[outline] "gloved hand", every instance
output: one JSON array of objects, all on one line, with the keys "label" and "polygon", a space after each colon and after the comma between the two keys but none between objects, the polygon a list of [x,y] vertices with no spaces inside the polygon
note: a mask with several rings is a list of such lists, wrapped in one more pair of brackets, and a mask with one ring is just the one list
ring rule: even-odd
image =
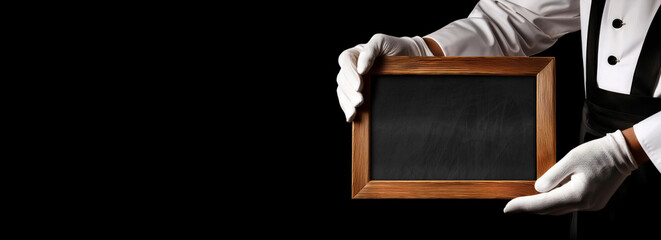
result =
[{"label": "gloved hand", "polygon": [[422,38],[417,36],[412,38],[408,37],[403,37],[399,38],[382,34],[375,34],[368,43],[358,45],[342,52],[339,57],[338,61],[341,68],[337,76],[337,82],[338,84],[337,93],[340,105],[345,114],[346,120],[348,122],[352,121],[356,112],[356,108],[364,101],[361,92],[362,88],[362,75],[368,72],[376,58],[380,56],[434,56]]},{"label": "gloved hand", "polygon": [[504,213],[517,212],[530,212],[539,214],[560,215],[576,211],[595,211],[603,208],[614,193],[630,173],[638,167],[628,148],[623,134],[619,130],[600,138],[583,144],[573,149],[555,165],[536,181],[535,188],[540,194],[516,198],[510,201],[504,208]]}]

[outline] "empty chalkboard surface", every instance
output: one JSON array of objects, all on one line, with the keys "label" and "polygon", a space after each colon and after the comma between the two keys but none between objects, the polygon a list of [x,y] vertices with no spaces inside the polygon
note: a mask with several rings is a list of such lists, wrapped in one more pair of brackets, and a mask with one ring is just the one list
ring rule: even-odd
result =
[{"label": "empty chalkboard surface", "polygon": [[353,124],[353,143],[352,198],[496,198],[505,199],[534,194],[534,181],[555,163],[555,71],[553,58],[506,57],[385,57],[377,60],[369,74],[364,77],[363,92],[365,101],[359,109]]},{"label": "empty chalkboard surface", "polygon": [[371,115],[370,174],[372,180],[536,180],[535,111],[535,77],[527,76],[502,76],[420,75],[386,75],[371,77]]}]

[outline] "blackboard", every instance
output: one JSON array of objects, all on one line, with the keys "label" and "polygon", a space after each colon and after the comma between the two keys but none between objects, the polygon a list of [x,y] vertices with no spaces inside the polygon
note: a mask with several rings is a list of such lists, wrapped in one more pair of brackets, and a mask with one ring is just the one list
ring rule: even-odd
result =
[{"label": "blackboard", "polygon": [[363,93],[366,99],[353,124],[353,155],[352,190],[353,198],[499,198],[504,199],[534,194],[534,181],[555,163],[555,71],[553,58],[506,57],[386,57],[378,60],[364,80]]},{"label": "blackboard", "polygon": [[536,161],[529,161],[536,158],[535,133],[535,77],[526,76],[395,75],[373,76],[371,88],[371,115],[370,174],[372,180],[536,180]]}]

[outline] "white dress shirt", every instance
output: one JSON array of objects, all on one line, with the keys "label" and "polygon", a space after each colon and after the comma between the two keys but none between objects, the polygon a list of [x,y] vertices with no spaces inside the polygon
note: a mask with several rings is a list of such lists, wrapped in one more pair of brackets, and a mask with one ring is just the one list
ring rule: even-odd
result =
[{"label": "white dress shirt", "polygon": [[[539,53],[553,45],[557,39],[565,34],[582,29],[583,63],[585,68],[587,33],[591,0],[481,0],[467,18],[455,21],[425,37],[435,40],[447,56],[529,56]],[[606,0],[604,12],[602,17],[598,51],[597,82],[600,89],[625,94],[630,94],[635,69],[647,31],[657,10],[661,4],[661,0]],[[657,169],[661,171],[661,111],[634,125],[634,131],[641,145]],[[624,24],[621,28],[615,28],[610,25],[616,19],[621,19]],[[613,66],[607,62],[608,56],[616,56],[619,62]],[[657,84],[653,96],[661,99],[661,84]]]}]

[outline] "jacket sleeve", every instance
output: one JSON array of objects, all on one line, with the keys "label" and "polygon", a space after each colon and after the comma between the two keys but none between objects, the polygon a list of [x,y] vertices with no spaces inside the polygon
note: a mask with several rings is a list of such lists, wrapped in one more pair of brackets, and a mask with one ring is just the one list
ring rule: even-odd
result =
[{"label": "jacket sleeve", "polygon": [[529,56],[540,52],[552,46],[558,38],[566,34],[580,29],[580,9],[578,0],[481,0],[467,18],[455,21],[425,37],[435,40],[447,56]]},{"label": "jacket sleeve", "polygon": [[661,112],[657,112],[657,113],[638,123],[633,126],[634,132],[643,149],[657,169],[657,170],[661,171]]}]

